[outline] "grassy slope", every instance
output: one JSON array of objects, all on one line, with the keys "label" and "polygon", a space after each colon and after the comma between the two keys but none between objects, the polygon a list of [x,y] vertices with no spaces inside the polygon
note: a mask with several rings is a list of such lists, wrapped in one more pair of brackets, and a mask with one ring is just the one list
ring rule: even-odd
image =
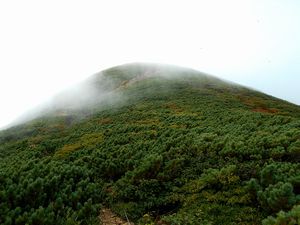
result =
[{"label": "grassy slope", "polygon": [[[107,104],[104,109],[96,112],[95,107],[86,109],[85,114],[93,114],[77,122],[75,111],[68,115],[42,118],[0,133],[0,222],[10,224],[23,224],[27,222],[31,224],[76,224],[79,220],[84,224],[98,223],[96,217],[102,204],[106,205],[124,217],[124,210],[129,217],[142,223],[149,223],[154,220],[172,224],[260,224],[261,220],[282,210],[288,211],[295,205],[299,204],[300,184],[299,172],[300,128],[300,107],[242,87],[227,84],[215,78],[204,76],[195,76],[198,72],[177,68],[148,66],[130,65],[111,69],[104,72],[104,77],[108,77],[109,89],[121,93],[123,103],[117,106]],[[174,79],[157,76],[148,78],[148,74],[181,75]],[[95,76],[89,81],[94,85],[104,85],[96,82],[99,76]]]}]

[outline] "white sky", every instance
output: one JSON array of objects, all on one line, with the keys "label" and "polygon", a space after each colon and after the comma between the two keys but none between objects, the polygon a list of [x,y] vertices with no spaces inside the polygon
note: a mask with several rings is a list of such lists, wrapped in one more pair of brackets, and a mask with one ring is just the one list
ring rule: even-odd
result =
[{"label": "white sky", "polygon": [[25,111],[43,101],[64,88],[108,67],[129,62],[154,62],[174,64],[190,67],[261,90],[300,105],[300,28],[300,0],[294,0],[194,0],[129,0],[83,1],[69,0],[0,0],[0,127],[10,122]]}]

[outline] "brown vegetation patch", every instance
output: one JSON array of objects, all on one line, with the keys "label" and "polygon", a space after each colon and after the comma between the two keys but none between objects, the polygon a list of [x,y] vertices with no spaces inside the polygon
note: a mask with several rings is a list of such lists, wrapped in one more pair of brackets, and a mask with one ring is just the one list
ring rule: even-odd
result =
[{"label": "brown vegetation patch", "polygon": [[134,122],[135,124],[144,125],[159,125],[161,123],[159,119],[155,119],[156,118],[152,119],[146,119],[135,121]]},{"label": "brown vegetation patch", "polygon": [[240,95],[239,94],[238,99],[247,106],[252,108],[251,111],[256,112],[271,114],[275,114],[279,112],[279,110],[275,108],[271,108],[267,106],[266,105],[265,100],[261,98],[257,97],[248,97]]},{"label": "brown vegetation patch", "polygon": [[174,103],[168,103],[170,104],[166,104],[165,107],[171,110],[176,113],[182,113],[184,110],[178,106]]},{"label": "brown vegetation patch", "polygon": [[88,134],[85,134],[80,137],[75,143],[67,144],[65,145],[54,154],[61,157],[62,157],[82,148],[87,148],[91,146],[94,146],[102,142],[104,137],[102,133],[92,133]]},{"label": "brown vegetation patch", "polygon": [[274,114],[279,112],[279,110],[274,108],[255,108],[251,111],[257,112],[264,113]]},{"label": "brown vegetation patch", "polygon": [[97,119],[97,123],[98,123],[102,125],[111,124],[112,123],[112,119],[110,118],[103,118],[98,120]]}]

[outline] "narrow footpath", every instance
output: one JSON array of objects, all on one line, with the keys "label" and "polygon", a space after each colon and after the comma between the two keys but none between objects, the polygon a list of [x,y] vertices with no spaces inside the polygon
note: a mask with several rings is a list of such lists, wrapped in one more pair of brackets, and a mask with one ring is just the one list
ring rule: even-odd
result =
[{"label": "narrow footpath", "polygon": [[104,225],[134,225],[134,223],[128,221],[124,221],[123,219],[119,217],[109,209],[105,208],[100,211],[100,215],[99,215],[101,223],[99,224]]}]

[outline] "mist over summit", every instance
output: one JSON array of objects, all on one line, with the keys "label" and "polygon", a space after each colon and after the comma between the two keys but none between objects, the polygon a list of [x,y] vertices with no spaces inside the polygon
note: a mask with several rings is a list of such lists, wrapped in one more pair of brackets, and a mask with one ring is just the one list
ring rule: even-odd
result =
[{"label": "mist over summit", "polygon": [[[173,95],[171,94],[177,91],[176,82],[178,86],[188,86],[192,89],[200,89],[205,90],[210,89],[219,92],[226,92],[233,96],[243,92],[255,93],[255,91],[232,82],[223,80],[211,75],[191,69],[173,65],[149,63],[129,63],[104,70],[91,76],[86,80],[71,87],[56,95],[46,102],[41,103],[39,107],[34,108],[23,115],[13,122],[10,126],[19,124],[43,116],[74,116],[79,118],[91,115],[97,111],[113,107],[122,106],[137,98],[144,98],[148,95],[153,95],[156,89],[158,93]],[[275,100],[269,96],[264,96],[267,98]],[[134,89],[139,86],[143,89]]]}]

